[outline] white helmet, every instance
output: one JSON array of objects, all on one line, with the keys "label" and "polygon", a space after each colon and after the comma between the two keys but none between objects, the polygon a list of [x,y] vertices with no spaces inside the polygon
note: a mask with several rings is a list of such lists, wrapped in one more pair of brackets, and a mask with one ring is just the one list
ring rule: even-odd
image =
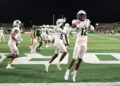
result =
[{"label": "white helmet", "polygon": [[65,27],[69,27],[70,26],[68,22],[67,24],[66,22]]},{"label": "white helmet", "polygon": [[54,28],[54,25],[49,26],[52,28]]},{"label": "white helmet", "polygon": [[[85,20],[87,17],[87,15],[85,11],[83,10],[79,10],[81,11],[78,11],[77,15],[77,19],[81,20]],[[84,15],[81,19],[80,15],[83,14]]]},{"label": "white helmet", "polygon": [[46,28],[49,28],[49,25],[46,25]]},{"label": "white helmet", "polygon": [[44,25],[46,24],[42,25],[44,27],[47,25]]},{"label": "white helmet", "polygon": [[58,26],[62,26],[66,21],[66,18],[62,19],[58,19],[56,22],[56,23]]},{"label": "white helmet", "polygon": [[21,23],[21,21],[20,20],[16,20],[13,22],[13,26],[15,26],[20,27]]}]

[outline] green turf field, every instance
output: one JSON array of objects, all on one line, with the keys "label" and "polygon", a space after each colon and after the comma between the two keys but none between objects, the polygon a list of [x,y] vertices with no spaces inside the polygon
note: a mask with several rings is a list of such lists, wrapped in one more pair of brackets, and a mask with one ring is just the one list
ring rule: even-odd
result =
[{"label": "green turf field", "polygon": [[[72,82],[71,76],[70,79],[67,81],[65,81],[64,78],[63,78],[67,68],[68,64],[62,64],[61,66],[62,70],[60,72],[56,67],[56,65],[51,65],[47,74],[44,69],[44,65],[37,64],[33,65],[34,64],[20,65],[12,65],[16,67],[16,69],[14,70],[6,70],[5,68],[9,60],[10,59],[6,59],[3,63],[0,64],[0,83],[37,83],[62,82]],[[80,67],[76,78],[76,82],[107,82],[120,81],[120,64],[90,64],[83,62]],[[120,53],[120,36],[119,36],[104,34],[90,33],[88,37],[88,48],[87,53]],[[25,53],[30,53],[29,47],[30,43],[30,35],[28,35],[22,34],[23,40],[19,46],[20,56],[25,56],[24,52]],[[0,42],[0,53],[10,53],[9,46],[8,48],[7,42],[8,44],[9,35],[5,35],[6,41],[4,42]],[[75,36],[70,36],[70,46],[68,49],[69,57],[69,61],[71,60],[73,52],[74,44],[75,44],[76,36],[74,35]],[[46,56],[52,56],[54,53],[54,47],[45,48],[45,46],[43,46],[44,50],[43,48],[39,53]],[[113,56],[109,55],[105,56],[106,55],[98,55],[99,59],[103,61],[112,60],[116,60]],[[72,72],[73,71],[75,64],[74,65],[72,68]],[[32,59],[35,60],[37,59]],[[49,60],[48,58],[47,60]]]}]

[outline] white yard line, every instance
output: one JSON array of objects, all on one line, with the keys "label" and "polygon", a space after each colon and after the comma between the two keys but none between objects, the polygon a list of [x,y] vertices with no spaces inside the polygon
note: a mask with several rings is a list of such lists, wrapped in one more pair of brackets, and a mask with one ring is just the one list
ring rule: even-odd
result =
[{"label": "white yard line", "polygon": [[82,82],[80,83],[1,83],[0,86],[120,86],[120,82]]}]

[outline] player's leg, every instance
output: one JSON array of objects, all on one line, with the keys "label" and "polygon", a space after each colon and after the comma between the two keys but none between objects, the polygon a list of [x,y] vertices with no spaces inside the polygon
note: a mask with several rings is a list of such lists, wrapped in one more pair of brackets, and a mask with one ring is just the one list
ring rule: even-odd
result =
[{"label": "player's leg", "polygon": [[82,60],[83,59],[79,58],[77,63],[75,67],[75,70],[71,73],[73,81],[74,82],[75,82],[75,78],[76,78],[77,71],[82,61]]},{"label": "player's leg", "polygon": [[82,59],[85,53],[86,53],[87,48],[86,44],[85,46],[81,46],[81,48],[79,58],[74,70],[72,73],[72,78],[74,83],[75,81],[75,80],[78,69],[79,68],[82,61]]},{"label": "player's leg", "polygon": [[[1,64],[6,58],[12,58],[13,56],[12,55],[8,56],[2,55],[0,61]],[[8,45],[12,53],[13,48],[13,44],[10,40],[8,43]]]},{"label": "player's leg", "polygon": [[0,61],[1,64],[7,57],[4,55],[2,55]]},{"label": "player's leg", "polygon": [[77,58],[80,51],[80,45],[76,43],[74,48],[73,57],[71,61],[68,66],[67,70],[64,77],[65,80],[68,80],[69,75],[71,67],[72,67],[74,63]]},{"label": "player's leg", "polygon": [[81,62],[82,62],[82,59],[85,53],[86,53],[87,47],[85,46],[81,46],[81,48],[79,58],[75,68],[75,70],[78,70],[79,67]]},{"label": "player's leg", "polygon": [[43,44],[42,41],[40,42],[39,43],[39,47],[40,49]]},{"label": "player's leg", "polygon": [[59,70],[61,70],[60,64],[61,62],[67,54],[67,50],[64,44],[62,43],[64,42],[60,43],[59,47],[60,45],[60,50],[63,52],[58,63],[56,65]]},{"label": "player's leg", "polygon": [[3,33],[2,35],[4,42],[5,40],[5,38]]},{"label": "player's leg", "polygon": [[40,49],[42,45],[42,41],[40,37],[38,37],[38,45],[37,50],[41,50]]},{"label": "player's leg", "polygon": [[31,51],[31,53],[34,53],[35,51],[35,47],[37,44],[37,40],[35,39],[34,38],[33,43],[30,47]]},{"label": "player's leg", "polygon": [[50,65],[55,59],[58,55],[59,51],[59,48],[57,47],[56,46],[55,53],[52,57],[48,64],[45,64],[45,69],[47,73],[48,71],[48,69]]},{"label": "player's leg", "polygon": [[13,60],[19,56],[14,54],[12,56],[8,56],[6,57],[11,59],[10,60],[6,68],[7,69],[16,69],[10,65],[13,63],[11,62],[15,61]]},{"label": "player's leg", "polygon": [[64,44],[62,42],[61,47],[61,51],[63,52],[60,58],[59,62],[61,62],[63,59],[67,54],[67,50]]},{"label": "player's leg", "polygon": [[34,53],[37,49],[37,48],[39,45],[38,40],[35,44],[34,48],[33,49]]},{"label": "player's leg", "polygon": [[6,65],[6,69],[13,69],[15,68],[11,66],[11,65],[15,58],[17,58],[19,55],[19,51],[15,43],[10,43],[9,46],[12,53],[12,55],[6,57],[9,58],[10,58],[10,60],[7,66]]}]

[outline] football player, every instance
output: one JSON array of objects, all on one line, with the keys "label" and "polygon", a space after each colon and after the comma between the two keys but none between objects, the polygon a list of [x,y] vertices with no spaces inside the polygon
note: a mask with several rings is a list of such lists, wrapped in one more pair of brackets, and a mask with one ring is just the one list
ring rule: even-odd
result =
[{"label": "football player", "polygon": [[1,27],[0,32],[0,42],[2,37],[5,42],[5,40],[3,27]]},{"label": "football player", "polygon": [[77,14],[77,19],[72,21],[72,25],[73,31],[75,31],[77,33],[77,37],[74,49],[73,56],[73,57],[69,65],[64,77],[65,80],[68,80],[69,75],[70,71],[71,68],[78,56],[79,56],[78,62],[77,63],[73,72],[71,73],[73,82],[75,82],[76,75],[79,67],[82,61],[82,58],[86,52],[87,48],[87,40],[88,36],[87,38],[88,30],[89,29],[93,30],[95,29],[91,26],[90,21],[91,20],[87,19],[87,15],[85,11],[84,10],[80,10]]},{"label": "football player", "polygon": [[6,58],[10,58],[10,60],[6,68],[7,69],[13,69],[15,68],[11,66],[11,65],[15,58],[17,58],[19,55],[19,51],[17,45],[15,44],[19,42],[17,41],[21,41],[20,32],[21,21],[19,20],[15,20],[13,23],[13,27],[11,33],[10,38],[8,42],[8,45],[12,53],[12,55],[6,56],[2,56],[1,60],[0,58],[0,63]]},{"label": "football player", "polygon": [[34,33],[35,29],[35,25],[34,24],[31,30],[31,46],[33,43],[33,41],[35,37]]},{"label": "football player", "polygon": [[33,43],[30,47],[31,49],[31,53],[37,52],[36,51],[38,47],[40,51],[40,47],[42,46],[42,40],[41,33],[42,33],[40,29],[38,29],[34,31],[34,36],[35,40],[34,38]]},{"label": "football player", "polygon": [[55,59],[57,57],[58,57],[60,51],[62,51],[62,54],[60,58],[58,63],[56,65],[59,70],[61,70],[60,63],[64,58],[67,54],[67,50],[63,42],[63,38],[65,35],[66,42],[67,44],[65,45],[69,45],[68,42],[68,40],[66,34],[63,29],[64,29],[63,26],[64,28],[64,24],[66,20],[67,19],[58,19],[56,23],[57,25],[55,27],[55,45],[56,49],[55,47],[55,53],[51,59],[48,64],[45,64],[45,69],[48,73],[48,69],[50,65]]}]

